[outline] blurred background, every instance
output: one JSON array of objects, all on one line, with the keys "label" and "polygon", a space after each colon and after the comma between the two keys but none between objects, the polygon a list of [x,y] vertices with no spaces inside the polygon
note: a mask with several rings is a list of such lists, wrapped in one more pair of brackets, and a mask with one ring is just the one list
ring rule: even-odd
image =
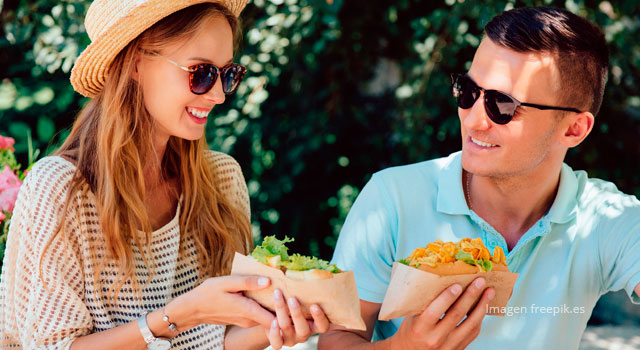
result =
[{"label": "blurred background", "polygon": [[[597,118],[594,131],[580,147],[571,151],[565,161],[575,169],[585,169],[591,176],[613,181],[622,191],[640,196],[640,4],[634,0],[606,1],[584,0],[552,1],[376,0],[252,0],[242,15],[244,35],[236,60],[250,69],[237,94],[215,109],[206,134],[211,148],[233,155],[242,166],[251,197],[253,229],[256,240],[271,234],[296,237],[291,250],[330,259],[342,224],[357,194],[373,173],[384,168],[444,156],[460,149],[459,125],[455,104],[450,93],[449,73],[467,71],[485,25],[494,15],[512,7],[542,5],[562,7],[592,20],[604,29],[611,53],[610,73],[603,106]],[[89,42],[82,22],[90,1],[68,0],[0,0],[0,135],[14,137],[17,160],[24,165],[37,149],[42,157],[52,152],[67,136],[74,119],[86,99],[73,91],[68,78],[75,58]],[[640,307],[632,305],[621,291],[603,297],[592,316],[591,324],[620,324],[632,327],[640,325]]]}]

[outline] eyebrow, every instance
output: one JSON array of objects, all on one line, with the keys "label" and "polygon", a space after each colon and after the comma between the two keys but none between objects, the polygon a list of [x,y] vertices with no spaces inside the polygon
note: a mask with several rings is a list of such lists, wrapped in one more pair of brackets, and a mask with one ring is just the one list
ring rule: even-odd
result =
[{"label": "eyebrow", "polygon": [[[210,60],[205,58],[199,57],[192,57],[187,60],[194,61],[201,61],[207,63],[212,64],[214,63]],[[227,65],[233,62],[233,58],[229,59],[224,65]]]}]

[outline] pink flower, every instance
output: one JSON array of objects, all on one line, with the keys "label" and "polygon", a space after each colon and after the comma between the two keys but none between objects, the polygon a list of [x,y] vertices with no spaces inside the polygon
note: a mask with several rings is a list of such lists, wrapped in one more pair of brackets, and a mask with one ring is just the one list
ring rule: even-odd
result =
[{"label": "pink flower", "polygon": [[0,175],[0,211],[5,211],[11,213],[13,210],[21,184],[22,184],[19,179],[16,175],[9,167],[5,165],[4,171]]},{"label": "pink flower", "polygon": [[13,146],[15,142],[15,141],[13,138],[9,137],[5,137],[1,135],[0,136],[0,150],[8,150],[15,151],[14,147]]},{"label": "pink flower", "polygon": [[7,217],[2,213],[4,212],[0,211],[0,222],[1,222]]}]

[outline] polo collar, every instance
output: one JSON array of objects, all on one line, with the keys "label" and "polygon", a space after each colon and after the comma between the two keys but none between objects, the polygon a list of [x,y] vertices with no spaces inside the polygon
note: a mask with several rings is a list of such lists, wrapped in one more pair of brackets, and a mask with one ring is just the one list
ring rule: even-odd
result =
[{"label": "polo collar", "polygon": [[[462,185],[462,177],[461,150],[450,155],[440,173],[438,181],[437,198],[437,211],[442,213],[454,215],[471,215],[465,198]],[[561,170],[560,181],[556,197],[550,209],[546,215],[550,222],[557,223],[565,223],[575,217],[578,208],[577,203],[578,181],[573,170],[567,164],[563,164]]]},{"label": "polo collar", "polygon": [[442,213],[454,215],[470,215],[470,211],[466,202],[463,190],[462,181],[461,150],[450,155],[447,159],[445,164],[440,173],[438,181],[437,198],[437,211]]}]

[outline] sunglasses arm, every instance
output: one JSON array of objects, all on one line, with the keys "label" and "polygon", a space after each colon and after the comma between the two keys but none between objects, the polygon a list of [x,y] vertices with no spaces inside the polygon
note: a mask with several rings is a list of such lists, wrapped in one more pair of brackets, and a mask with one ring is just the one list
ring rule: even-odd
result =
[{"label": "sunglasses arm", "polygon": [[191,73],[195,71],[195,70],[182,65],[166,57],[162,56],[160,57],[162,57],[166,59],[166,60],[179,68],[183,70]]}]

